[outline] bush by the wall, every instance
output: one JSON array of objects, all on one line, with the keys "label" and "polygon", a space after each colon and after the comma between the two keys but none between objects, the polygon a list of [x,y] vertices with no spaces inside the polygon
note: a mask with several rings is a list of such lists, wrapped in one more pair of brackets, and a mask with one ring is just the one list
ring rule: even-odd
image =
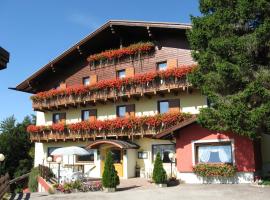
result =
[{"label": "bush by the wall", "polygon": [[107,152],[105,163],[104,170],[102,177],[102,183],[103,187],[108,188],[116,188],[116,186],[120,184],[119,176],[118,175],[116,170],[115,169],[113,161],[112,154],[111,152]]},{"label": "bush by the wall", "polygon": [[155,160],[153,172],[153,181],[157,184],[163,184],[167,182],[167,175],[165,169],[163,167],[163,163],[161,159],[160,153],[158,153]]},{"label": "bush by the wall", "polygon": [[39,175],[39,171],[38,167],[36,167],[32,169],[29,176],[28,183],[28,187],[31,193],[32,192],[37,192],[38,188],[38,181],[37,179]]}]

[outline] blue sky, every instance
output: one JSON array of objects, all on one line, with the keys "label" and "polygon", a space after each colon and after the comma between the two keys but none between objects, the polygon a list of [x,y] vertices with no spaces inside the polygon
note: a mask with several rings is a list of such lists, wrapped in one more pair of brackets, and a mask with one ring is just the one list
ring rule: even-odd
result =
[{"label": "blue sky", "polygon": [[198,6],[198,0],[169,0],[165,1],[157,0],[138,0],[134,1],[120,0],[56,0],[48,0],[44,1],[30,0],[1,0],[0,25],[0,45],[6,49],[11,53],[11,59],[7,69],[0,71],[0,78],[1,82],[0,87],[0,121],[13,114],[20,122],[26,115],[33,113],[29,94],[9,90],[8,87],[14,87],[44,65],[77,42],[104,23],[111,19],[119,19],[172,22],[179,22],[190,23],[190,15],[199,15]]}]

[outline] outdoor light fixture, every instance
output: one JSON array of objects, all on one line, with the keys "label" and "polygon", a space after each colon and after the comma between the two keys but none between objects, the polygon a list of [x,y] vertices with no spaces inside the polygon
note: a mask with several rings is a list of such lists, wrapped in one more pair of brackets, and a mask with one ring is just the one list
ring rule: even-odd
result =
[{"label": "outdoor light fixture", "polygon": [[3,162],[5,160],[5,156],[2,154],[0,154],[0,162]]},{"label": "outdoor light fixture", "polygon": [[57,157],[56,162],[58,165],[58,183],[60,183],[60,166],[62,159],[61,157]]},{"label": "outdoor light fixture", "polygon": [[1,170],[1,161],[2,163],[5,159],[5,157],[1,152],[0,157],[0,178],[2,173]]},{"label": "outdoor light fixture", "polygon": [[171,179],[172,177],[172,167],[175,155],[173,152],[170,152],[169,155],[168,155],[171,162]]}]

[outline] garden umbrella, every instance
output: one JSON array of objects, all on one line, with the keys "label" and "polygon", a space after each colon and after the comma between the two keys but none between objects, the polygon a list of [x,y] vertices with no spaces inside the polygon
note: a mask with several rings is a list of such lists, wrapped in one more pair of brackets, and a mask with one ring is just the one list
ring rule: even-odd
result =
[{"label": "garden umbrella", "polygon": [[73,157],[73,172],[74,170],[74,155],[89,155],[89,152],[83,148],[75,146],[69,146],[71,147],[67,147],[59,148],[55,150],[50,154],[54,156],[57,155],[61,155],[65,156],[64,155],[68,156],[72,155]]}]

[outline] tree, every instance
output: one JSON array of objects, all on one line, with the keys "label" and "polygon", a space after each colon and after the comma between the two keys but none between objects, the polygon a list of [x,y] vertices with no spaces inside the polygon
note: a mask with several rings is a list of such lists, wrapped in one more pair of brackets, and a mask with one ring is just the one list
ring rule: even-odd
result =
[{"label": "tree", "polygon": [[167,179],[167,175],[165,169],[163,167],[163,163],[161,158],[160,153],[157,153],[157,154],[154,164],[153,175],[153,179],[156,184],[161,184],[166,183]]},{"label": "tree", "polygon": [[192,50],[193,57],[198,64],[198,68],[188,77],[194,86],[200,88],[203,94],[208,97],[211,106],[201,110],[198,120],[203,126],[211,130],[226,131],[231,131],[251,138],[255,138],[262,133],[270,133],[270,2],[266,0],[200,0],[200,9],[202,16],[192,18],[193,29],[188,33],[188,37]]},{"label": "tree", "polygon": [[[0,165],[1,169],[0,172],[3,174],[8,172],[11,178],[14,178],[22,175],[30,171],[33,165],[33,155],[30,154],[33,148],[33,146],[30,142],[28,133],[26,131],[27,126],[33,123],[32,118],[28,116],[24,118],[23,122],[19,123],[16,123],[16,119],[12,116],[0,122],[0,152],[4,154],[5,158],[4,162]],[[20,188],[22,186],[17,186]]]},{"label": "tree", "polygon": [[118,175],[116,170],[115,169],[113,161],[112,153],[111,152],[107,152],[105,163],[104,170],[102,177],[102,183],[103,187],[108,188],[116,188],[116,186],[120,184],[119,176]]}]

